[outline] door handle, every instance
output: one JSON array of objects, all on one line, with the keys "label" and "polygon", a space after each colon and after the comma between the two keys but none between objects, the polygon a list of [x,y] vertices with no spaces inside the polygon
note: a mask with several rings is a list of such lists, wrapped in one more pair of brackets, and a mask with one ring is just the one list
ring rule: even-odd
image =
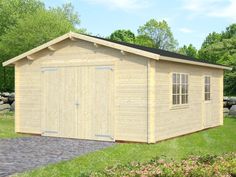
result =
[{"label": "door handle", "polygon": [[78,106],[80,105],[79,102],[76,102],[75,105]]}]

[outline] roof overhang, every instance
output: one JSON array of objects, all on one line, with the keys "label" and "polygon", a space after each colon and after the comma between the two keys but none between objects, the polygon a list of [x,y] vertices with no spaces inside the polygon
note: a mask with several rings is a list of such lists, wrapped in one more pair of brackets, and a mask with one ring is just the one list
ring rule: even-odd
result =
[{"label": "roof overhang", "polygon": [[72,32],[70,32],[50,41],[42,45],[22,54],[4,62],[3,65],[4,66],[14,65],[16,62],[22,59],[26,58],[29,60],[33,60],[35,59],[32,55],[44,49],[50,49],[48,50],[53,51],[57,50],[52,46],[55,44],[63,41],[67,39],[69,39],[73,41],[82,40],[93,43],[95,47],[99,46],[100,45],[108,47],[115,49],[120,50],[122,54],[129,53],[135,54],[141,56],[152,59],[159,60],[175,62],[189,64],[207,67],[215,68],[219,69],[232,70],[232,68],[226,66],[213,64],[198,62],[199,61],[184,60],[184,59],[161,56],[158,54],[127,46],[109,41],[108,41],[90,36],[80,34]]},{"label": "roof overhang", "polygon": [[125,52],[134,54],[149,58],[157,60],[159,60],[160,56],[160,55],[138,49],[137,49],[119,44],[114,43],[109,41],[107,41],[89,36],[71,32],[66,34],[48,42],[42,45],[31,50],[13,58],[3,63],[3,66],[13,65],[18,61],[24,58],[26,58],[32,60],[34,59],[31,55],[40,51],[47,48],[50,50],[54,50],[53,45],[67,39],[71,39],[72,41],[81,40],[82,40],[94,43],[94,46],[96,46],[100,45],[116,49],[120,50],[122,54],[123,53],[124,55]]},{"label": "roof overhang", "polygon": [[159,60],[162,61],[170,61],[180,63],[182,63],[196,65],[206,67],[215,68],[220,69],[229,70],[231,71],[232,69],[233,68],[221,65],[212,64],[200,62],[188,60],[180,59],[179,58],[177,59],[170,57],[161,56]]}]

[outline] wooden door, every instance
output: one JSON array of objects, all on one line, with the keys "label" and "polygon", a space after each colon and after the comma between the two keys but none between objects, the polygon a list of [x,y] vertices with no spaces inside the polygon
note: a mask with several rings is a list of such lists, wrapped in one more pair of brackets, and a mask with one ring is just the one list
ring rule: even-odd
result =
[{"label": "wooden door", "polygon": [[59,132],[59,127],[60,107],[60,90],[57,88],[60,88],[60,73],[58,69],[59,68],[42,68],[42,95],[42,110],[43,108],[42,117],[42,134],[46,136],[58,136]]},{"label": "wooden door", "polygon": [[61,80],[61,88],[57,88],[57,89],[61,90],[61,101],[60,99],[61,107],[60,126],[59,125],[60,135],[61,137],[76,138],[77,138],[77,114],[79,106],[79,102],[78,98],[79,96],[77,90],[77,86],[78,82],[77,77],[77,68],[75,67],[63,67],[65,68],[61,68],[61,73],[62,71],[60,82]]},{"label": "wooden door", "polygon": [[64,67],[52,69],[45,71],[43,76],[44,82],[43,96],[44,100],[43,104],[44,110],[44,135],[49,136],[57,136],[71,138],[112,141],[114,140],[113,125],[114,110],[113,109],[114,79],[112,66],[80,66],[78,67]]},{"label": "wooden door", "polygon": [[101,140],[112,141],[114,140],[113,125],[113,116],[114,112],[113,107],[113,101],[114,85],[113,70],[112,66],[96,66],[89,69],[93,71],[93,76],[90,83],[90,88],[93,84],[92,89],[93,87],[92,94],[90,94],[90,95],[93,102],[93,115],[92,119],[93,123],[93,129],[94,135],[96,140]]}]

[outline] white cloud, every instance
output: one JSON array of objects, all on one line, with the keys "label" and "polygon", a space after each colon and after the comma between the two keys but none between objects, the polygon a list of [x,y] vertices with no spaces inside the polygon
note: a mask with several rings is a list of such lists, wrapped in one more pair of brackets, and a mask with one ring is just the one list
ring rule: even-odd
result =
[{"label": "white cloud", "polygon": [[127,11],[128,10],[136,10],[145,8],[149,7],[150,3],[151,0],[84,0],[87,2],[94,4],[100,4],[108,7],[112,9],[119,9]]},{"label": "white cloud", "polygon": [[235,20],[236,18],[236,0],[183,0],[184,6],[183,4],[183,8],[193,13],[195,14],[193,15],[203,15],[215,17],[222,17],[231,19]]},{"label": "white cloud", "polygon": [[180,28],[179,31],[181,31],[183,33],[192,33],[194,31],[188,28]]}]

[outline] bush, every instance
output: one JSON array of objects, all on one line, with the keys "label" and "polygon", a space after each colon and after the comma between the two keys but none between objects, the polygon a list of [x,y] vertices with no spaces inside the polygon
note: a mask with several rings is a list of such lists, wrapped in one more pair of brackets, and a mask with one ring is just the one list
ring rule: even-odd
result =
[{"label": "bush", "polygon": [[160,158],[152,159],[151,161],[144,163],[133,162],[129,164],[125,165],[118,165],[105,169],[104,171],[90,174],[90,176],[94,177],[105,176],[121,176],[140,177],[138,176],[146,177],[150,176],[163,177],[173,177],[171,176],[180,177],[184,176],[191,177],[220,177],[224,176],[231,177],[236,177],[236,153],[231,153],[220,156],[204,155],[206,156],[191,156],[178,162],[173,160],[165,160]]}]

